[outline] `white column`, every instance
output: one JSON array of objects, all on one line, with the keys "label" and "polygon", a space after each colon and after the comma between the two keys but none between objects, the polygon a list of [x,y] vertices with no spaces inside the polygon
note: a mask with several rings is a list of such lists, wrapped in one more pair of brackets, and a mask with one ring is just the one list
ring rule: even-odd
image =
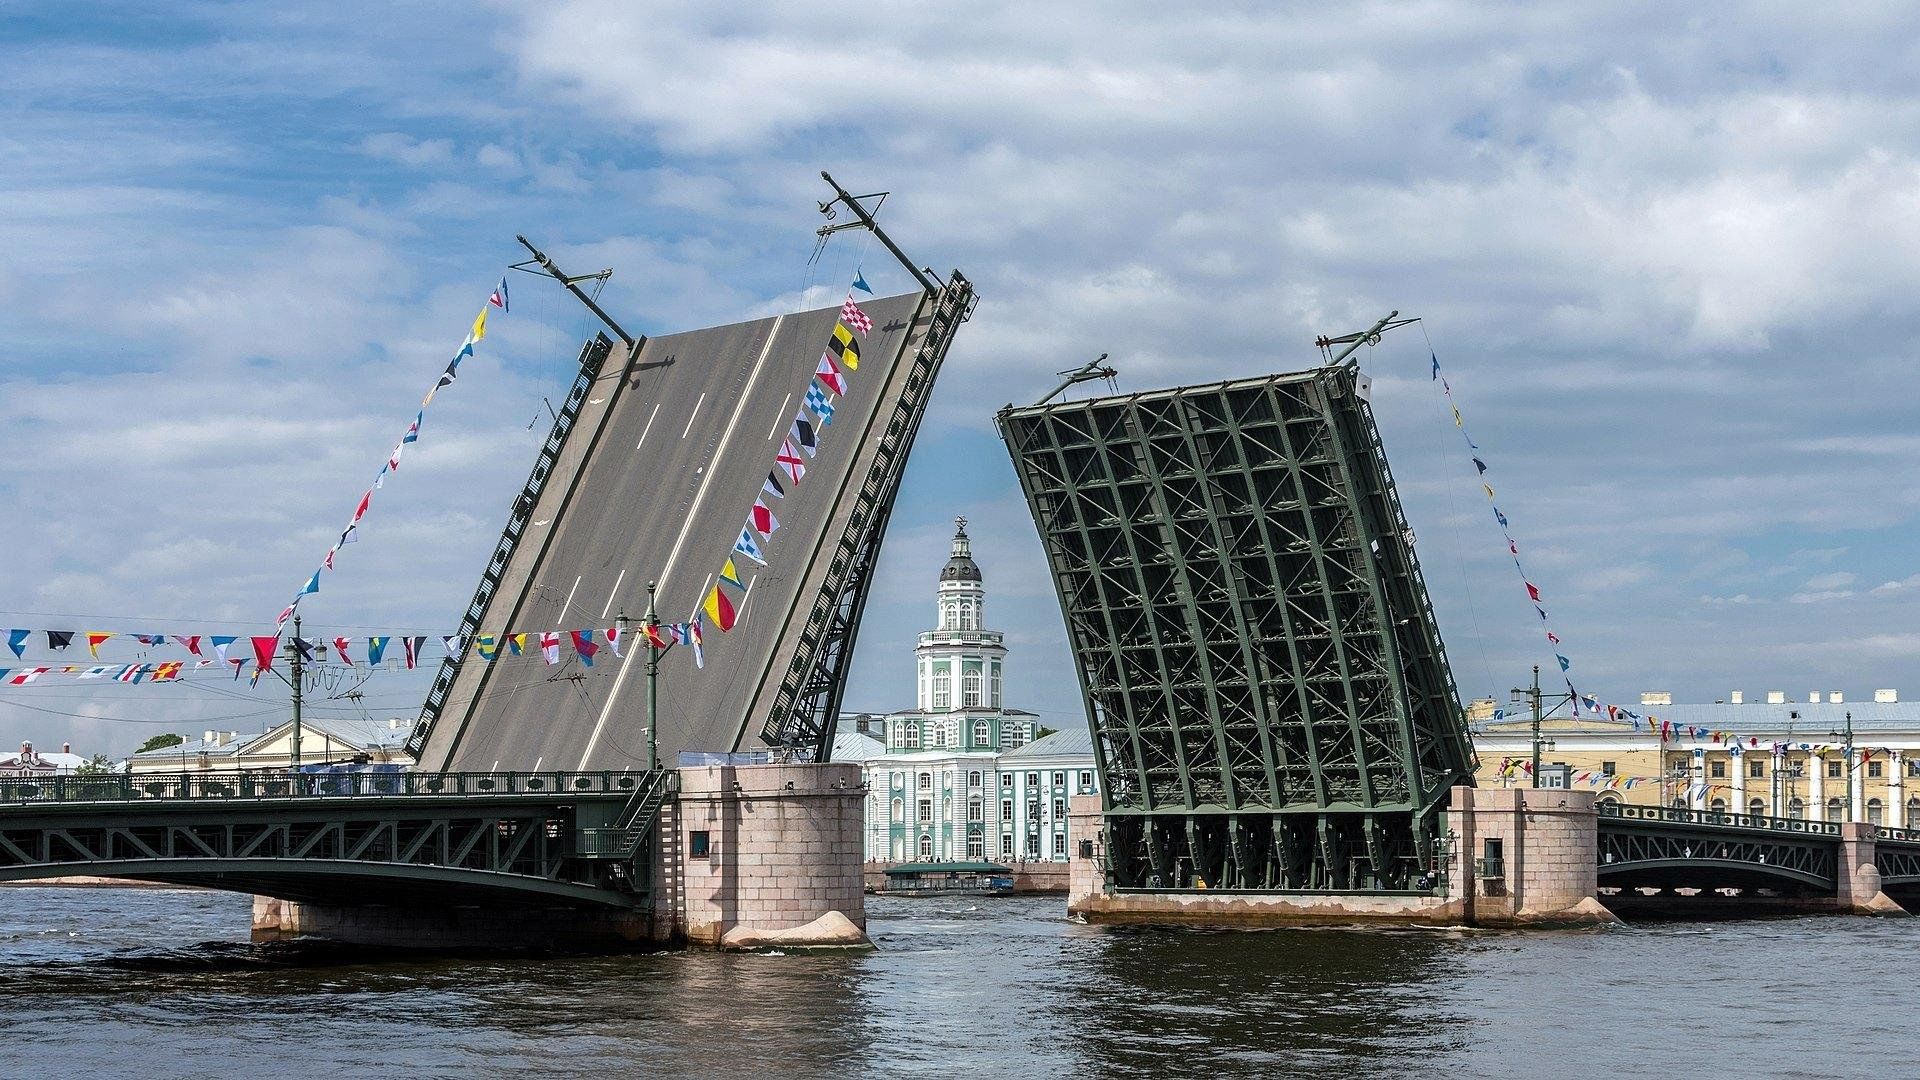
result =
[{"label": "white column", "polygon": [[1708,777],[1704,748],[1697,747],[1691,752],[1688,785],[1689,809],[1697,811],[1705,809],[1710,785]]},{"label": "white column", "polygon": [[1818,751],[1809,753],[1807,768],[1809,783],[1809,796],[1804,819],[1811,821],[1822,821],[1825,816],[1825,793],[1824,789],[1825,771],[1825,761]]},{"label": "white column", "polygon": [[1729,752],[1728,759],[1732,793],[1729,799],[1729,812],[1736,814],[1745,814],[1747,810],[1745,800],[1745,779],[1746,769],[1744,753],[1736,754]]},{"label": "white column", "polygon": [[1866,820],[1864,805],[1865,801],[1865,776],[1866,768],[1861,750],[1855,749],[1850,752],[1847,767],[1849,798],[1851,805],[1851,821],[1862,822]]},{"label": "white column", "polygon": [[1883,820],[1886,825],[1897,827],[1906,827],[1903,770],[1903,752],[1899,750],[1890,750],[1888,762],[1888,806]]}]

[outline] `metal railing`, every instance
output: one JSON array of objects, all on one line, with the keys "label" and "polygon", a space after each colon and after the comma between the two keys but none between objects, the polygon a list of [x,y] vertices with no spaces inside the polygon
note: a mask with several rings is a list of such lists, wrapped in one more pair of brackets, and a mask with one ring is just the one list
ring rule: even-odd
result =
[{"label": "metal railing", "polygon": [[1838,837],[1841,831],[1839,823],[1736,813],[1649,806],[1603,804],[1596,807],[1599,817],[1643,821],[1753,829],[1774,832]]},{"label": "metal railing", "polygon": [[226,773],[144,773],[95,776],[62,776],[43,779],[0,779],[0,806],[92,802],[122,802],[175,800],[282,800],[328,797],[392,798],[466,796],[567,796],[609,794],[632,796],[647,778],[646,772],[345,773],[331,774],[265,771]]},{"label": "metal railing", "polygon": [[1920,844],[1920,829],[1910,828],[1891,827],[1877,824],[1874,828],[1874,836],[1876,840],[1883,840],[1906,843],[1913,843]]}]

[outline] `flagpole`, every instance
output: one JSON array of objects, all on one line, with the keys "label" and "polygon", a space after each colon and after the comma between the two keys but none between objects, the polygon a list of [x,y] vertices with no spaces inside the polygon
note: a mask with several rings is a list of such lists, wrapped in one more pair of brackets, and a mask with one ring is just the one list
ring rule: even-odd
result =
[{"label": "flagpole", "polygon": [[600,275],[587,275],[580,277],[568,277],[542,252],[533,246],[524,236],[516,235],[516,239],[533,255],[534,261],[559,282],[581,302],[628,346],[630,353],[637,352],[637,340],[626,332],[590,297],[575,284],[581,280],[610,275],[611,269]]},{"label": "flagpole", "polygon": [[289,643],[291,655],[290,659],[292,700],[292,726],[290,760],[291,768],[297,770],[301,764],[301,740],[303,693],[302,688],[303,656],[301,646],[302,640],[301,617],[296,613],[293,619],[293,640]]},{"label": "flagpole", "polygon": [[[835,191],[836,199],[820,204],[820,212],[830,216],[834,203],[844,204],[856,217],[860,225],[868,229],[918,282],[926,293],[938,292],[936,284],[923,269],[917,268],[907,256],[879,226],[873,217],[857,199],[838,184],[824,169],[820,175]],[[817,232],[822,238],[839,229],[847,227],[853,223],[824,226]]]}]

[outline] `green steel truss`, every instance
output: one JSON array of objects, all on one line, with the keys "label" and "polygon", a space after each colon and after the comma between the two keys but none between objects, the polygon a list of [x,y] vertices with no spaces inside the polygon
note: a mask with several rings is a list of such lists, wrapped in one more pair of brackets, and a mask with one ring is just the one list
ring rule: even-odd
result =
[{"label": "green steel truss", "polygon": [[1357,393],[1351,365],[1212,385],[1003,410],[997,419],[1041,535],[1069,633],[1102,773],[1109,881],[1116,889],[1409,890],[1434,863],[1440,815],[1450,786],[1471,782],[1473,758],[1456,692],[1370,408]]}]

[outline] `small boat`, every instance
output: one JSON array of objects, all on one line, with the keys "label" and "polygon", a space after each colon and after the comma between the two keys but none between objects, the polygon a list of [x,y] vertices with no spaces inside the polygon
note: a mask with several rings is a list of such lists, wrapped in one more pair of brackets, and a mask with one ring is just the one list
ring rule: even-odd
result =
[{"label": "small boat", "polygon": [[885,870],[886,883],[876,891],[878,895],[924,897],[965,895],[974,896],[1003,896],[1012,894],[1014,884],[1011,867],[983,862],[916,862],[899,864]]}]

